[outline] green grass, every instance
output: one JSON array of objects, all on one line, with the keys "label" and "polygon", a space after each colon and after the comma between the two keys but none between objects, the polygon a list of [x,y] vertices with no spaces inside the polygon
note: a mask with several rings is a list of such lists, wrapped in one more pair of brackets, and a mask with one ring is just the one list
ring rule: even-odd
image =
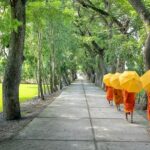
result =
[{"label": "green grass", "polygon": [[[21,84],[20,87],[20,95],[19,93],[20,97],[20,102],[24,102],[36,96],[37,96],[38,92],[38,86],[35,84]],[[2,84],[0,84],[0,112],[2,112]]]}]

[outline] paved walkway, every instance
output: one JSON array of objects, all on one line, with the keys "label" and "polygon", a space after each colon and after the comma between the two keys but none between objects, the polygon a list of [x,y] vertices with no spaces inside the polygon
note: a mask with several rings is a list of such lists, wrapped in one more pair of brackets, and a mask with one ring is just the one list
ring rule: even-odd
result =
[{"label": "paved walkway", "polygon": [[37,117],[17,135],[11,140],[0,144],[0,150],[150,150],[150,136],[148,133],[146,125],[147,125],[147,121],[136,113],[134,119],[135,123],[131,124],[124,119],[123,113],[119,112],[113,107],[108,105],[105,99],[105,93],[98,88],[92,84],[85,81],[76,81],[76,82],[64,90],[60,96],[50,105]]}]

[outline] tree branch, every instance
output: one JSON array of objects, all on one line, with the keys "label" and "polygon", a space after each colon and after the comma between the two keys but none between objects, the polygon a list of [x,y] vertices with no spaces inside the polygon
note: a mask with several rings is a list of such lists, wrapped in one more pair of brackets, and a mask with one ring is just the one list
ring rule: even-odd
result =
[{"label": "tree branch", "polygon": [[128,0],[129,2],[136,11],[140,16],[143,21],[148,25],[150,26],[150,12],[146,7],[142,1],[143,0]]},{"label": "tree branch", "polygon": [[96,7],[90,0],[84,1],[86,0],[77,0],[83,7],[92,9],[93,10],[98,13],[98,14],[106,17],[110,17],[115,24],[119,27],[119,29],[122,33],[126,33],[127,29],[126,30],[126,26],[123,25],[117,18],[113,16],[109,13],[101,9]]}]

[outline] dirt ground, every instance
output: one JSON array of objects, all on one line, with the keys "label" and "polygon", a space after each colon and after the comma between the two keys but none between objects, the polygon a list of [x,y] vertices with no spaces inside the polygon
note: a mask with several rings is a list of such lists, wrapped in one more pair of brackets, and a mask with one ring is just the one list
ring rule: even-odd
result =
[{"label": "dirt ground", "polygon": [[0,113],[0,142],[10,138],[14,136],[23,128],[30,122],[48,105],[54,100],[55,100],[56,97],[60,95],[61,91],[55,93],[50,96],[46,96],[44,101],[37,98],[35,98],[26,102],[21,104],[21,109],[22,119],[17,121],[6,121],[3,119],[3,115],[4,114]]}]

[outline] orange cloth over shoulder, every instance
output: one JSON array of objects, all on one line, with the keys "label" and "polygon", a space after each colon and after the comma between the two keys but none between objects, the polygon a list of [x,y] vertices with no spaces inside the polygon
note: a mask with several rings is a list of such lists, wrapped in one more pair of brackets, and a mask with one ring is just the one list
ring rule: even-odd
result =
[{"label": "orange cloth over shoulder", "polygon": [[113,101],[113,88],[109,86],[106,86],[106,97],[108,101]]},{"label": "orange cloth over shoulder", "polygon": [[113,92],[114,92],[113,95],[113,99],[114,101],[116,106],[122,104],[123,104],[123,95],[122,90],[116,89],[114,89]]},{"label": "orange cloth over shoulder", "polygon": [[147,112],[147,117],[150,122],[150,92],[147,93],[148,99]]},{"label": "orange cloth over shoulder", "polygon": [[131,93],[131,92],[124,91],[123,95],[124,97],[124,110],[126,113],[131,112],[135,111],[134,110],[135,104],[135,93]]}]

